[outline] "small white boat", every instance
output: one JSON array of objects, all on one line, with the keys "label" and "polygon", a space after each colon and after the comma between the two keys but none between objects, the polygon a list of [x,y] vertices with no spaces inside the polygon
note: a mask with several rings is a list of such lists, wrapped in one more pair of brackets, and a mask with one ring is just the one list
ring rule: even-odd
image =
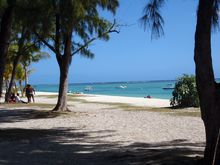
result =
[{"label": "small white boat", "polygon": [[77,92],[73,92],[73,94],[83,94],[85,93],[81,92],[75,91]]},{"label": "small white boat", "polygon": [[176,87],[172,84],[168,84],[164,87],[162,88],[165,90],[171,90],[175,88]]},{"label": "small white boat", "polygon": [[127,88],[127,86],[123,85],[119,85],[121,86],[116,86],[116,88],[123,89]]}]

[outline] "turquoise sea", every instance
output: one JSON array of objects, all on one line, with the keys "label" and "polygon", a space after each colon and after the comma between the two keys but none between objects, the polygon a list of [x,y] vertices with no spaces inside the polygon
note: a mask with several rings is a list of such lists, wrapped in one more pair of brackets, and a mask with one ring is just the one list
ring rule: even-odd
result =
[{"label": "turquoise sea", "polygon": [[[138,97],[145,97],[149,95],[153,98],[170,99],[172,96],[172,89],[162,89],[165,87],[172,87],[175,85],[175,81],[171,80],[167,81],[155,81],[135,82],[118,82],[98,83],[77,83],[69,84],[69,87],[68,91],[72,93],[77,92],[81,92],[87,94],[91,94],[108,95],[117,96]],[[36,91],[49,92],[58,92],[58,85],[52,84],[37,84],[39,85],[34,85],[34,87]]]}]

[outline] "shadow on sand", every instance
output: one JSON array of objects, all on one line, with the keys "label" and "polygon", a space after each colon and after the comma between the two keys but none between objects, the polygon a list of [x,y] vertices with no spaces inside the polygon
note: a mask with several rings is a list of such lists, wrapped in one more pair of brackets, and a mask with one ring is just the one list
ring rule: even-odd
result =
[{"label": "shadow on sand", "polygon": [[[0,129],[0,164],[4,165],[77,165],[149,165],[192,165],[197,163],[196,155],[201,156],[204,145],[203,143],[189,143],[183,139],[158,143],[135,143],[128,145],[122,145],[122,142],[115,142],[102,140],[105,137],[111,137],[115,132],[114,130],[94,131],[89,132],[84,130],[71,129],[67,128],[41,129],[18,129],[15,124],[15,128],[8,128]],[[0,113],[0,123],[6,122],[13,122],[21,120],[27,120],[32,118],[30,114],[22,111],[17,112],[22,114],[12,114],[7,117],[6,112],[2,111]],[[3,116],[2,113],[6,113]]]},{"label": "shadow on sand", "polygon": [[22,109],[18,109],[8,110],[0,109],[0,123],[10,123],[24,121],[24,120],[39,119],[54,118],[64,114],[66,113],[56,112],[54,112],[46,110],[42,111],[44,110],[27,109],[24,109],[20,108]]}]

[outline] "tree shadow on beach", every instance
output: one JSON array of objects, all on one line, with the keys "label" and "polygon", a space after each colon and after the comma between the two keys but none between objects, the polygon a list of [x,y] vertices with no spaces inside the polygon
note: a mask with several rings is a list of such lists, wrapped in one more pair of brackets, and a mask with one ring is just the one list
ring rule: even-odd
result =
[{"label": "tree shadow on beach", "polygon": [[0,109],[0,123],[7,123],[20,122],[25,120],[38,119],[55,118],[62,115],[67,114],[63,112],[53,112],[49,110],[39,110],[28,108],[30,109],[24,109],[20,108],[18,109],[8,110]]},{"label": "tree shadow on beach", "polygon": [[61,128],[53,129],[15,129],[0,129],[0,164],[3,165],[39,165],[37,164],[46,165],[55,165],[59,164],[66,165],[137,165],[166,165],[170,164],[187,165],[191,165],[196,164],[197,161],[195,155],[201,156],[204,145],[203,143],[189,143],[182,139],[158,143],[135,143],[128,145],[122,145],[122,141],[114,142],[103,140],[103,138],[112,136],[116,131],[108,130],[87,132],[83,130]]}]

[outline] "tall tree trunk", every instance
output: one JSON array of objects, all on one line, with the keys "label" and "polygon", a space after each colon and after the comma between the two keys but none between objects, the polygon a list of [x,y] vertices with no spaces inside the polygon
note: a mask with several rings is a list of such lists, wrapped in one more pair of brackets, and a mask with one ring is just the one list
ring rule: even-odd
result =
[{"label": "tall tree trunk", "polygon": [[28,35],[28,32],[23,26],[21,36],[18,42],[18,52],[16,54],[15,58],[13,62],[13,67],[10,81],[8,91],[5,96],[5,102],[8,102],[10,98],[11,94],[11,92],[14,80],[15,80],[15,78],[17,67],[21,59],[24,46],[25,40]]},{"label": "tall tree trunk", "polygon": [[[8,1],[8,7],[6,8],[2,17],[1,23],[0,34],[0,68],[0,97],[2,96],[3,82],[3,76],[5,68],[6,60],[8,52],[9,43],[11,32],[11,28],[12,24],[13,16],[14,5],[13,2],[11,2],[12,4],[9,3],[9,0]],[[15,0],[14,1],[15,3]]]},{"label": "tall tree trunk", "polygon": [[195,37],[195,41],[194,58],[196,66],[196,77],[197,89],[199,94],[202,119],[204,123],[206,135],[206,144],[203,163],[205,165],[215,165],[220,164],[220,155],[219,150],[220,146],[216,144],[218,144],[218,137],[220,125],[220,90],[219,86],[215,81],[212,64],[211,51],[211,27],[213,10],[213,6],[214,0],[200,0],[199,5],[197,17],[197,23]]},{"label": "tall tree trunk", "polygon": [[7,94],[8,88],[9,80],[5,80],[5,86],[6,90],[5,88]]},{"label": "tall tree trunk", "polygon": [[5,102],[9,102],[9,101],[11,94],[12,89],[15,78],[17,66],[21,58],[21,54],[18,53],[15,59],[14,59],[12,72],[10,81],[9,85],[8,90],[5,95]]},{"label": "tall tree trunk", "polygon": [[68,83],[68,74],[69,66],[65,65],[67,66],[62,65],[61,67],[60,65],[60,74],[59,91],[58,100],[56,105],[54,109],[52,110],[55,111],[69,111],[68,107],[67,106],[67,99]]},{"label": "tall tree trunk", "polygon": [[24,64],[23,66],[25,74],[25,88],[27,86],[28,82],[28,77],[27,68]]},{"label": "tall tree trunk", "polygon": [[23,97],[23,93],[22,80],[19,80],[19,88],[21,93],[21,97]]},{"label": "tall tree trunk", "polygon": [[72,31],[71,30],[66,34],[65,39],[65,45],[64,54],[61,58],[60,55],[57,55],[57,60],[59,65],[60,71],[60,76],[59,91],[58,100],[56,105],[53,111],[69,111],[69,110],[67,106],[67,100],[68,82],[68,78],[69,68],[71,61],[72,58],[71,53],[71,48],[72,44],[71,39],[72,35]]}]

